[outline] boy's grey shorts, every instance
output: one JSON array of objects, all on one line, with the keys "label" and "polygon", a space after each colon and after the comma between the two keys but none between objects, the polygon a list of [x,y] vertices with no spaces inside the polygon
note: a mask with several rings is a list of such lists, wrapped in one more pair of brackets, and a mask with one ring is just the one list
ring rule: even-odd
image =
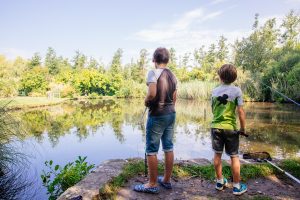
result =
[{"label": "boy's grey shorts", "polygon": [[213,128],[211,129],[212,147],[216,154],[217,153],[223,153],[224,145],[226,154],[232,157],[238,156],[239,150],[239,134],[235,131],[230,130],[218,129]]}]

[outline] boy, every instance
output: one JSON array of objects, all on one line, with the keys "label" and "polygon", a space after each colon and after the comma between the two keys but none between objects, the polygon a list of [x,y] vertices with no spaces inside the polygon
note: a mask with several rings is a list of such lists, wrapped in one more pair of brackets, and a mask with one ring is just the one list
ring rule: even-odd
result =
[{"label": "boy", "polygon": [[[149,170],[149,182],[145,184],[141,184],[134,186],[134,191],[149,193],[158,193],[159,190],[157,182],[166,189],[172,189],[171,178],[174,159],[173,146],[173,141],[174,127],[176,116],[175,108],[177,89],[177,81],[175,76],[167,67],[169,60],[169,51],[165,48],[157,48],[153,55],[153,61],[156,68],[148,73],[147,81],[148,91],[145,100],[145,106],[149,107],[149,112],[146,129],[146,151]],[[158,164],[157,155],[161,140],[165,157],[165,171],[164,176],[158,177]]]},{"label": "boy", "polygon": [[[221,83],[221,85],[215,88],[212,93],[212,106],[213,118],[211,126],[212,147],[215,152],[214,157],[214,165],[216,173],[217,179],[216,189],[221,191],[225,186],[226,188],[228,182],[226,178],[223,178],[222,173],[222,162],[221,157],[225,145],[225,150],[226,154],[230,156],[231,160],[231,166],[233,177],[233,194],[240,195],[247,191],[247,185],[240,183],[240,163],[238,154],[239,146],[239,133],[245,134],[245,113],[242,106],[243,105],[242,92],[240,88],[235,86],[231,85],[237,78],[237,70],[233,65],[229,64],[225,64],[219,69],[218,73]],[[236,118],[236,109],[237,111],[240,123],[240,131],[237,131]]]}]

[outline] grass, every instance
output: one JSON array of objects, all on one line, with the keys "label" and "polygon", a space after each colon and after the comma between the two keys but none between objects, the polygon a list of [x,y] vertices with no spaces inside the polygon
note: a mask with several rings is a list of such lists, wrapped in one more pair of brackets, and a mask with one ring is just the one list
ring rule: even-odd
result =
[{"label": "grass", "polygon": [[[118,176],[114,178],[109,182],[99,189],[99,193],[100,199],[115,199],[118,191],[120,187],[124,186],[127,181],[137,175],[144,173],[144,160],[132,160],[127,163],[124,167],[122,173]],[[215,171],[213,165],[207,165],[203,166],[197,165],[174,165],[173,171],[173,175],[175,178],[194,177],[200,177],[212,181],[215,179]],[[273,174],[277,175],[282,174],[269,164],[265,163],[260,164],[246,164],[241,166],[241,176],[243,181],[247,181],[247,180],[261,177],[265,177]],[[288,160],[284,160],[280,163],[280,167],[288,171],[295,176],[299,178],[300,168],[300,159],[290,159]],[[226,165],[223,165],[223,173],[224,177],[230,178],[232,176],[230,166]],[[257,196],[253,199],[260,200],[268,200],[270,197],[262,196]],[[159,164],[158,168],[159,174],[163,173],[163,165]]]},{"label": "grass", "polygon": [[[214,166],[212,165],[201,166],[197,165],[188,165],[184,166],[175,166],[173,172],[174,176],[179,178],[184,177],[199,177],[212,181],[215,179],[215,173]],[[247,181],[247,180],[260,177],[264,177],[276,173],[276,171],[271,165],[263,163],[264,164],[260,164],[242,165],[241,168],[241,176],[243,181]],[[229,178],[232,176],[230,166],[226,165],[224,166],[223,164],[223,176],[227,178]]]},{"label": "grass", "polygon": [[0,102],[1,104],[5,104],[10,103],[7,105],[7,109],[16,109],[27,108],[43,106],[53,105],[61,103],[66,100],[68,100],[68,98],[52,98],[50,99],[46,97],[14,97],[12,98],[0,98]]},{"label": "grass", "polygon": [[209,100],[211,95],[212,90],[216,87],[217,83],[213,82],[195,81],[191,81],[189,82],[185,82],[178,85],[178,98],[196,100]]},{"label": "grass", "polygon": [[[132,160],[124,166],[122,173],[118,176],[114,178],[109,182],[99,189],[99,194],[100,198],[98,199],[115,199],[117,191],[121,187],[130,179],[139,174],[145,173],[144,172],[145,168],[144,167],[144,161],[142,160]],[[163,173],[163,166],[161,163],[158,165],[158,169],[159,173]]]},{"label": "grass", "polygon": [[280,163],[280,167],[287,171],[287,172],[291,173],[291,174],[299,179],[300,179],[300,158],[296,158],[292,159],[288,159],[284,160]]}]

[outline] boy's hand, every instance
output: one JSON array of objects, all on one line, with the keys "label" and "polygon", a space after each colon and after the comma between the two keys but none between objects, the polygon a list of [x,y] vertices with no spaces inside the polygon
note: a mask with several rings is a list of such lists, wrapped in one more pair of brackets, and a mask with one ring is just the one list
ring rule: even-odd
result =
[{"label": "boy's hand", "polygon": [[145,101],[144,103],[146,107],[150,107],[150,101]]},{"label": "boy's hand", "polygon": [[243,108],[243,106],[238,106],[237,109],[240,122],[240,127],[241,127],[239,132],[241,133],[239,134],[247,137],[249,135],[247,135],[245,130],[246,118],[245,112]]},{"label": "boy's hand", "polygon": [[248,137],[249,136],[246,132],[244,128],[242,128],[239,130],[239,134],[243,136]]}]

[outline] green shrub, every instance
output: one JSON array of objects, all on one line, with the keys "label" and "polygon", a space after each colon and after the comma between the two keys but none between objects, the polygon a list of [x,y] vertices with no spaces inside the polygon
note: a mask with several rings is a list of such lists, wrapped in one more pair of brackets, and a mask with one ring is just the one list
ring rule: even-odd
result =
[{"label": "green shrub", "polygon": [[26,95],[27,94],[31,92],[45,93],[48,88],[49,84],[47,77],[48,72],[47,69],[40,67],[34,67],[32,70],[28,71],[27,71],[23,74],[22,75],[20,83],[20,91],[24,91]]},{"label": "green shrub", "polygon": [[139,83],[131,80],[127,80],[125,81],[124,81],[120,89],[116,94],[117,97],[122,98],[134,98],[145,97],[146,93],[146,85],[143,83]]},{"label": "green shrub", "polygon": [[61,93],[61,97],[64,98],[72,98],[76,96],[76,92],[75,88],[69,85],[67,85],[62,89]]},{"label": "green shrub", "polygon": [[16,96],[18,95],[17,84],[16,85],[15,81],[2,79],[0,77],[0,97],[11,97]]},{"label": "green shrub", "polygon": [[87,174],[89,174],[91,170],[95,166],[89,164],[85,161],[87,157],[83,157],[79,156],[78,159],[73,162],[71,162],[62,167],[58,165],[54,165],[52,160],[48,161],[45,162],[46,168],[47,166],[49,170],[48,172],[42,171],[42,173],[41,178],[43,182],[43,187],[44,185],[47,189],[47,193],[51,196],[49,196],[49,200],[53,200],[58,198],[57,197],[70,187],[74,185],[84,178]]},{"label": "green shrub", "polygon": [[102,73],[98,71],[95,69],[82,69],[75,72],[74,71],[74,75],[70,76],[72,77],[71,84],[75,87],[76,91],[82,95],[87,95],[93,93],[97,93],[98,95],[105,96],[114,96],[120,89],[122,85],[123,79],[123,77],[119,74]]}]

